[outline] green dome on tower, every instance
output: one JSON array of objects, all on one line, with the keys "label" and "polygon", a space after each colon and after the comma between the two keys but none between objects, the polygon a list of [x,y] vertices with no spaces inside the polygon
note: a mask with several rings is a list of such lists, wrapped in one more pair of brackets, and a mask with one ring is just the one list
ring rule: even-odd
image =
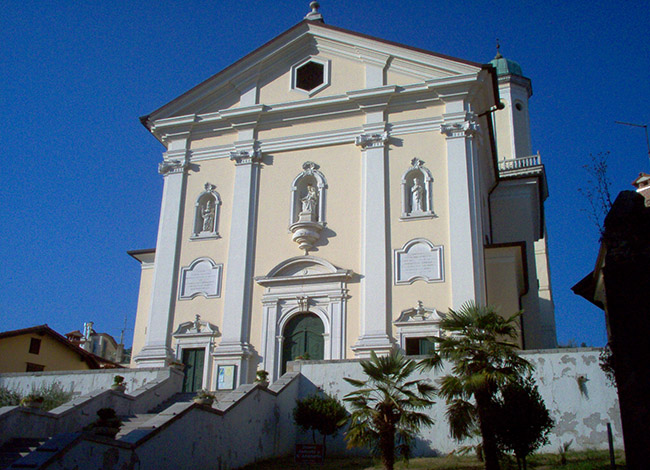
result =
[{"label": "green dome on tower", "polygon": [[516,62],[512,60],[505,58],[498,52],[494,59],[489,63],[494,66],[497,72],[497,76],[514,75],[523,76],[522,70],[520,65]]}]

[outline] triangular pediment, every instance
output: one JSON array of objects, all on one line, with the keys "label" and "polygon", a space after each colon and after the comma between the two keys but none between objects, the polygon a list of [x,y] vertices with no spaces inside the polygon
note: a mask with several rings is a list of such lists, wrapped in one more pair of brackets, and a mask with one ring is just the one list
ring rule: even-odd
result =
[{"label": "triangular pediment", "polygon": [[[249,107],[255,104],[268,105],[343,94],[365,88],[364,79],[366,64],[372,64],[385,69],[387,85],[402,85],[478,73],[482,66],[476,63],[410,47],[312,21],[303,21],[184,94],[142,119],[145,123],[183,116],[207,115],[223,111]],[[331,84],[311,94],[302,93],[291,87],[292,67],[312,57],[328,63],[332,71]],[[241,97],[255,87],[257,96],[253,99]]]}]

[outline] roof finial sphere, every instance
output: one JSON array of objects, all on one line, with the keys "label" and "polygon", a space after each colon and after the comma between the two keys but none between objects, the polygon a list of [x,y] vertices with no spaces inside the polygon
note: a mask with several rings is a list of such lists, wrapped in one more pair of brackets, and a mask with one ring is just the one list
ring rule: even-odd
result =
[{"label": "roof finial sphere", "polygon": [[311,10],[305,17],[304,19],[312,21],[319,21],[323,22],[323,16],[318,11],[320,6],[319,2],[314,0],[310,2],[310,6]]}]

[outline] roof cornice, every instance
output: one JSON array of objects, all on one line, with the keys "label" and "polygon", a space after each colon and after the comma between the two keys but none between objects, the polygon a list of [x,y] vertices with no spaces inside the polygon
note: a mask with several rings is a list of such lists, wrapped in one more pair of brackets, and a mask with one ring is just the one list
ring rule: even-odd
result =
[{"label": "roof cornice", "polygon": [[327,43],[337,42],[340,48],[352,48],[354,56],[366,62],[386,63],[390,58],[407,59],[414,64],[411,68],[420,66],[436,67],[432,60],[446,62],[458,69],[462,75],[466,73],[475,73],[483,66],[480,64],[374,37],[325,24],[318,21],[303,20],[234,63],[148,115],[139,118],[144,126],[151,130],[154,123],[178,110],[202,99],[206,96],[226,87],[232,90],[233,80],[252,80],[244,76],[250,71],[258,77],[260,63],[280,53],[283,53],[307,36],[312,40],[320,41],[323,48],[327,48]]}]

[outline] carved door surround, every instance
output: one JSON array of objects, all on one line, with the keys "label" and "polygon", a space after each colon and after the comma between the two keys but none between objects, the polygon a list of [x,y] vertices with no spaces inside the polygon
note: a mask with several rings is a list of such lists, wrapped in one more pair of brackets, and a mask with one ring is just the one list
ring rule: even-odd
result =
[{"label": "carved door surround", "polygon": [[255,278],[256,282],[266,288],[262,298],[263,315],[262,336],[261,340],[262,368],[270,373],[270,378],[274,381],[281,375],[283,343],[283,333],[289,321],[297,315],[307,313],[315,314],[322,322],[324,327],[323,340],[324,345],[323,360],[343,359],[345,355],[347,297],[347,284],[352,274],[350,270],[338,268],[324,259],[312,256],[299,256],[284,261],[276,266],[266,276]]}]

